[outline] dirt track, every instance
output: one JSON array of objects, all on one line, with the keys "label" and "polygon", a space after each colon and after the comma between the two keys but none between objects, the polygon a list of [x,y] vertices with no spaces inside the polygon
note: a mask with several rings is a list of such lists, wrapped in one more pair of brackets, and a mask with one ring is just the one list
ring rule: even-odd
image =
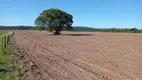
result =
[{"label": "dirt track", "polygon": [[[114,33],[104,33],[78,32],[65,32],[61,33],[64,34],[59,36],[54,36],[47,32],[25,31],[16,31],[15,34],[14,38],[13,51],[15,55],[17,55],[22,62],[21,67],[26,73],[27,80],[30,79],[34,80],[34,78],[42,80],[142,80],[142,34]],[[31,75],[35,77],[31,77],[31,76]]]}]

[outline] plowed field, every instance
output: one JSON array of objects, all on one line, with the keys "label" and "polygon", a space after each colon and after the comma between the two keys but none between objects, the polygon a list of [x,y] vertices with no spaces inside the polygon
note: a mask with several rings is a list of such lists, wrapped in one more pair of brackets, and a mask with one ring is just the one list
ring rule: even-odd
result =
[{"label": "plowed field", "polygon": [[56,36],[52,35],[52,33],[45,32],[31,31],[15,31],[14,40],[12,50],[13,48],[13,54],[15,54],[21,61],[21,66],[20,66],[25,73],[25,80],[31,79],[32,80],[38,79],[39,80],[142,80],[142,34],[126,33],[110,33],[88,32],[62,32],[62,35]]}]

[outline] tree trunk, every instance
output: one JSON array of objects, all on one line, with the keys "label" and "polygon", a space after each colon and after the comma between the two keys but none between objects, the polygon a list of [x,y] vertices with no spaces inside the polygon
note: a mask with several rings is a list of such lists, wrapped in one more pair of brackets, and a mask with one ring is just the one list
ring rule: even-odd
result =
[{"label": "tree trunk", "polygon": [[61,33],[61,31],[57,30],[55,30],[54,35],[60,35]]}]

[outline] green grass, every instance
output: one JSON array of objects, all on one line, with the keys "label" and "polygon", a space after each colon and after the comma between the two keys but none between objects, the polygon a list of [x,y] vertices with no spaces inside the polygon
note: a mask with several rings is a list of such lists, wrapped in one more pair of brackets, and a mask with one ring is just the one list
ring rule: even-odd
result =
[{"label": "green grass", "polygon": [[1,35],[4,33],[0,32],[0,36]]},{"label": "green grass", "polygon": [[[18,76],[16,74],[18,73],[17,68],[18,70],[18,61],[15,60],[11,53],[10,45],[12,42],[11,40],[9,44],[8,43],[5,49],[4,47],[2,51],[2,46],[0,46],[0,80],[15,80],[15,75]],[[2,39],[0,36],[0,45],[2,45]],[[2,32],[1,36],[3,34]]]}]

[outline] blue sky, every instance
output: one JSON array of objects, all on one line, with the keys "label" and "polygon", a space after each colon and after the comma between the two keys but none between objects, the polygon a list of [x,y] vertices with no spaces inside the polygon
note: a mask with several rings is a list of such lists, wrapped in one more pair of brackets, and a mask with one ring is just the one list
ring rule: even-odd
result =
[{"label": "blue sky", "polygon": [[109,27],[118,28],[130,28],[134,27],[138,28],[142,28],[142,0],[0,0],[0,25],[34,25],[34,21],[43,10],[53,8],[58,8],[67,12],[73,15],[74,24],[72,25],[81,26],[86,26],[98,28],[111,28]]}]

